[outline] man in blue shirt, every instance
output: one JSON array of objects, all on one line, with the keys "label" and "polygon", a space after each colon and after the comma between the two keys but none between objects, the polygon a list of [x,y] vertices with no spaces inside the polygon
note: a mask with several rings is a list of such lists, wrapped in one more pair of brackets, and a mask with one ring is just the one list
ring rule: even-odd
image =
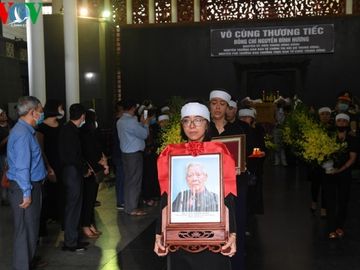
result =
[{"label": "man in blue shirt", "polygon": [[19,117],[18,121],[11,131],[8,140],[7,153],[9,169],[6,175],[10,181],[10,192],[9,196],[14,218],[14,231],[13,270],[25,270],[29,269],[35,254],[36,244],[38,238],[41,204],[41,185],[47,174],[42,156],[42,152],[36,137],[35,126],[41,123],[44,118],[42,105],[36,97],[28,96],[19,98],[17,106],[17,110]]},{"label": "man in blue shirt", "polygon": [[141,116],[140,123],[135,114],[137,107],[136,101],[131,100],[125,100],[123,103],[124,112],[121,118],[117,122],[117,129],[119,138],[125,177],[124,186],[124,209],[127,214],[137,216],[147,214],[143,211],[137,209],[141,188],[143,169],[143,153],[145,146],[145,140],[149,134],[149,124],[151,117],[144,119],[144,115]]}]

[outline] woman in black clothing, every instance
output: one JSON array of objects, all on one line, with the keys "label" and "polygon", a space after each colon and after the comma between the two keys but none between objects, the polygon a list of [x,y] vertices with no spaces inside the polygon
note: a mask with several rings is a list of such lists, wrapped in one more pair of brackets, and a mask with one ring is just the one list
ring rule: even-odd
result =
[{"label": "woman in black clothing", "polygon": [[37,137],[43,151],[44,157],[48,172],[48,178],[44,184],[43,201],[41,213],[40,232],[40,236],[47,236],[46,221],[50,219],[62,223],[63,219],[64,205],[64,197],[63,199],[64,189],[61,180],[61,168],[58,149],[58,138],[61,126],[59,122],[64,116],[63,104],[58,100],[47,100],[47,101],[44,107],[44,112],[45,118],[42,124],[37,127]]},{"label": "woman in black clothing", "polygon": [[[167,248],[163,245],[162,241],[160,221],[158,223],[154,250],[157,255],[162,256],[168,255],[168,270],[185,269],[203,269],[205,264],[207,269],[231,269],[230,257],[234,255],[236,251],[236,231],[233,195],[229,194],[225,199],[225,204],[229,210],[229,225],[230,235],[227,242],[223,247],[221,253],[213,253],[212,251],[206,250],[196,253],[191,253],[181,249],[175,252],[169,253]],[[210,115],[206,106],[195,102],[185,104],[182,108],[181,113],[182,132],[185,136],[188,142],[203,142],[209,139],[208,134]],[[161,200],[163,208],[167,203],[166,193],[163,193]]]},{"label": "woman in black clothing", "polygon": [[[326,217],[326,203],[324,191],[324,182],[328,180],[324,170],[321,166],[309,167],[309,173],[308,178],[311,182],[311,200],[312,198],[310,209],[311,213],[315,215],[318,205],[318,198],[320,193],[320,199],[321,203],[320,214],[321,217]],[[331,118],[331,109],[328,107],[322,107],[318,109],[319,120],[320,124],[330,133],[332,132],[334,127],[330,124]]]},{"label": "woman in black clothing", "polygon": [[95,180],[95,174],[103,170],[105,174],[109,174],[109,167],[105,156],[102,151],[99,137],[97,133],[97,129],[98,125],[96,119],[96,114],[94,110],[90,109],[86,111],[85,119],[85,123],[80,130],[80,135],[83,155],[92,173],[92,174],[84,178],[83,197],[82,213],[81,224],[84,235],[89,238],[96,238],[102,233],[96,229],[95,222],[94,210],[97,192],[99,185]]},{"label": "woman in black clothing", "polygon": [[231,99],[231,96],[226,92],[222,90],[214,90],[210,93],[209,102],[209,106],[211,115],[211,119],[209,128],[209,132],[211,137],[216,137],[228,135],[232,135],[230,130],[229,130],[232,126],[232,124],[227,122],[226,117],[226,111],[228,107],[228,103]]},{"label": "woman in black clothing", "polygon": [[[209,105],[211,117],[209,132],[211,137],[218,137],[245,134],[245,130],[239,120],[232,123],[226,121],[226,113],[231,97],[228,93],[222,90],[214,90],[210,92]],[[237,196],[235,200],[236,208],[236,213],[237,239],[236,237],[237,252],[231,260],[233,269],[241,270],[245,268],[244,258],[245,250],[245,232],[246,228],[247,198],[247,194],[248,188],[247,184],[248,180],[247,176],[243,173],[236,176],[237,186]],[[249,140],[246,137],[246,142]]]},{"label": "woman in black clothing", "polygon": [[337,138],[338,142],[346,143],[346,151],[339,153],[335,161],[335,168],[332,173],[324,183],[325,197],[326,195],[327,214],[329,234],[329,239],[339,238],[344,236],[344,226],[347,214],[347,209],[350,195],[351,179],[352,181],[351,173],[351,169],[356,159],[358,150],[357,139],[349,134],[349,128],[350,118],[347,114],[341,113],[336,115],[335,122],[337,130]]},{"label": "woman in black clothing", "polygon": [[265,150],[265,144],[264,140],[265,132],[262,126],[256,124],[256,110],[253,108],[244,108],[239,110],[239,114],[240,124],[243,129],[246,136],[246,165],[249,177],[256,179],[248,182],[251,184],[249,184],[247,196],[247,209],[248,219],[247,223],[250,224],[250,219],[256,214],[264,214],[263,195],[263,167],[265,156],[257,157],[251,156],[254,148],[260,148],[261,150]]}]

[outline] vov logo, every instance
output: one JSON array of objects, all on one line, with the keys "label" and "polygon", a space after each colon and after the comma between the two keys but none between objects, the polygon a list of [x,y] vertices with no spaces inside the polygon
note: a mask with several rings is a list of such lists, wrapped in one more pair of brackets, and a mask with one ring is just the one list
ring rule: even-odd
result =
[{"label": "vov logo", "polygon": [[25,26],[27,20],[30,19],[33,24],[35,24],[42,9],[42,2],[30,2],[26,3],[12,2],[4,2],[6,3],[0,2],[0,16],[2,24],[6,24],[14,26]]}]

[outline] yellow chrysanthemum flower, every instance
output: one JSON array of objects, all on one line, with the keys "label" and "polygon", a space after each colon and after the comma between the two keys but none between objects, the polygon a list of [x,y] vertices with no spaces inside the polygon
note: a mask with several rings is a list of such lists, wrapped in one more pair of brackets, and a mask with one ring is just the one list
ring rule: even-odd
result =
[{"label": "yellow chrysanthemum flower", "polygon": [[332,158],[333,155],[343,150],[347,146],[343,143],[337,143],[335,133],[332,137],[323,126],[317,122],[307,113],[302,109],[297,109],[290,113],[283,127],[283,141],[293,149],[294,153],[308,162],[314,162],[321,164],[325,161]]}]

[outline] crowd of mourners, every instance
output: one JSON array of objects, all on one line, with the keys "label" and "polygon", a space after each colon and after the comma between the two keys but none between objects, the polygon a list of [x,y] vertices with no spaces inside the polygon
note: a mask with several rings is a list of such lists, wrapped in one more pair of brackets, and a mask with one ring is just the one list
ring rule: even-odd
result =
[{"label": "crowd of mourners", "polygon": [[[112,152],[105,151],[95,110],[73,103],[65,114],[63,102],[56,100],[47,100],[43,107],[36,97],[20,97],[17,105],[18,119],[10,119],[4,109],[0,109],[0,175],[4,176],[1,189],[1,206],[11,206],[14,217],[14,230],[13,269],[34,269],[47,266],[35,253],[39,238],[48,236],[47,225],[51,222],[58,223],[64,231],[64,240],[62,250],[72,252],[85,251],[88,244],[83,238],[97,239],[103,233],[97,228],[94,212],[95,207],[101,203],[97,199],[99,184],[106,175],[115,174],[116,208],[131,216],[147,215],[146,208],[159,205],[162,196],[158,180],[157,162],[162,133],[172,116],[171,108],[167,105],[158,108],[148,100],[138,104],[136,100],[126,99],[115,103],[115,115],[112,130]],[[250,234],[249,223],[253,216],[264,213],[263,194],[263,167],[265,156],[272,156],[273,164],[288,166],[287,148],[282,142],[282,125],[293,101],[281,98],[276,100],[275,122],[271,129],[277,148],[272,154],[266,150],[264,138],[266,133],[264,127],[256,121],[257,113],[250,99],[236,100],[223,89],[210,91],[208,102],[190,101],[184,105],[181,117],[182,134],[187,142],[205,122],[204,135],[200,141],[209,141],[214,137],[246,135],[246,171],[236,176],[237,194],[232,208],[234,219],[232,252],[222,254],[230,259],[223,269],[244,269],[245,237]],[[311,183],[311,213],[316,214],[318,207],[321,217],[328,219],[329,239],[343,237],[351,186],[352,170],[356,162],[359,149],[357,136],[358,130],[356,113],[351,92],[340,93],[334,110],[329,107],[311,108],[313,115],[329,132],[336,134],[338,142],[346,142],[346,150],[339,155],[330,174],[320,166],[308,168]],[[195,265],[209,257],[196,258],[180,252],[178,257],[172,256],[171,269],[180,269],[187,260]],[[160,256],[167,254],[158,250],[164,247],[156,236],[155,251]],[[261,150],[262,155],[252,155],[254,148]],[[64,120],[67,113],[69,121]]]}]

